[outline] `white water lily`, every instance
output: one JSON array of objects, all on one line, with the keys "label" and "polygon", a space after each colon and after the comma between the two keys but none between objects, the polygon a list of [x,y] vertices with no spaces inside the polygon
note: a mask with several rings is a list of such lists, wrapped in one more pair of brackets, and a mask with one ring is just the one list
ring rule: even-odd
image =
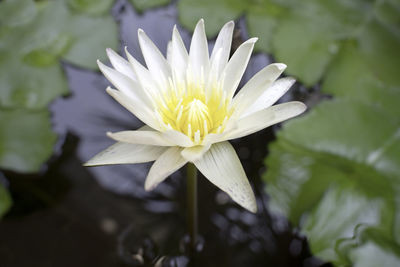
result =
[{"label": "white water lily", "polygon": [[145,190],[151,190],[173,173],[190,161],[208,180],[225,192],[236,202],[252,212],[256,212],[257,208],[255,197],[237,154],[228,140],[234,139],[248,135],[280,122],[301,114],[307,107],[301,102],[290,102],[272,106],[295,82],[292,78],[277,79],[287,66],[280,63],[268,65],[247,82],[235,96],[235,93],[249,60],[257,38],[252,38],[243,43],[229,60],[234,25],[232,21],[225,24],[219,34],[210,57],[204,27],[204,21],[200,20],[196,26],[188,53],[176,27],[174,27],[166,59],[142,30],[138,30],[139,42],[147,67],[142,65],[125,50],[128,61],[110,49],[106,50],[113,68],[98,62],[99,67],[105,76],[117,89],[106,88],[108,93],[143,122],[145,126],[135,131],[124,131],[108,134],[116,143],[95,156],[84,165],[89,166],[116,164],[127,164],[154,161],[145,182]]}]

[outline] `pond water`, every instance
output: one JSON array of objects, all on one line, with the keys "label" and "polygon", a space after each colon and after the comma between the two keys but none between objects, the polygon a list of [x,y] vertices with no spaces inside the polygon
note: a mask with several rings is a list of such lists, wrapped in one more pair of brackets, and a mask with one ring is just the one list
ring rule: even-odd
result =
[{"label": "pond water", "polygon": [[[269,128],[258,133],[232,142],[238,154],[257,196],[259,212],[255,215],[243,210],[203,177],[199,176],[199,230],[202,241],[200,252],[188,259],[185,243],[185,185],[184,168],[174,174],[152,192],[146,192],[143,186],[150,164],[123,165],[89,168],[82,167],[82,163],[112,143],[105,133],[125,129],[135,129],[141,126],[140,122],[104,92],[108,83],[101,74],[84,70],[65,64],[64,69],[69,81],[71,93],[68,97],[56,100],[51,107],[54,128],[59,135],[56,153],[42,172],[36,175],[23,175],[4,171],[5,178],[9,181],[14,203],[13,208],[0,224],[0,265],[8,267],[27,266],[152,266],[157,262],[164,266],[328,266],[310,254],[306,240],[292,229],[286,219],[269,213],[266,208],[268,200],[260,176],[265,171],[263,163],[268,143],[274,140],[276,127]],[[137,28],[143,28],[164,54],[173,26],[177,21],[177,12],[174,4],[138,14],[124,1],[118,1],[113,10],[113,15],[120,24],[121,48],[128,46],[129,51],[143,62],[136,36]],[[271,61],[266,55],[254,55],[243,80],[248,78]],[[309,98],[300,87],[294,87],[291,94],[283,100]],[[236,38],[239,42],[247,38],[244,23],[239,21]],[[190,33],[181,29],[186,46],[190,41]]]}]

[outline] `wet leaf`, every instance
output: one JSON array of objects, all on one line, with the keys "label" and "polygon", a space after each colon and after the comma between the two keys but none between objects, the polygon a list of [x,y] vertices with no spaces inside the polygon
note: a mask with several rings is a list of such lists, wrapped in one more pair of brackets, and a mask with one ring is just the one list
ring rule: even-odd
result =
[{"label": "wet leaf", "polygon": [[[351,239],[358,225],[378,228],[388,236],[395,237],[398,230],[399,204],[398,197],[400,185],[400,119],[394,112],[371,103],[349,99],[343,100],[338,99],[322,103],[303,117],[287,124],[278,136],[278,141],[270,147],[271,154],[265,162],[269,168],[264,178],[267,183],[267,191],[271,197],[271,208],[287,216],[292,223],[299,226],[309,239],[311,249],[315,255],[325,260],[334,262],[339,266],[348,264],[344,259],[348,259],[353,250],[358,248],[359,244],[344,252],[336,251],[336,244],[344,239]],[[399,97],[394,101],[400,101]]]},{"label": "wet leaf", "polygon": [[2,109],[0,112],[0,141],[0,167],[11,170],[21,172],[35,172],[39,170],[43,162],[47,160],[51,156],[56,139],[56,135],[51,130],[50,116],[49,112],[45,110],[33,111],[28,112],[22,109],[14,109],[10,110]]},{"label": "wet leaf", "polygon": [[26,63],[17,55],[8,53],[0,50],[0,69],[3,69],[0,73],[0,107],[11,108],[15,108],[19,107],[31,109],[41,109],[46,107],[55,98],[68,92],[67,82],[61,67],[57,62],[53,64],[47,63],[40,67],[36,67]]},{"label": "wet leaf", "polygon": [[136,10],[141,13],[150,8],[153,8],[165,5],[167,5],[172,0],[130,0],[130,1]]},{"label": "wet leaf", "polygon": [[87,0],[53,1],[39,1],[16,0],[0,2],[0,70],[0,126],[0,167],[20,172],[34,172],[39,170],[42,163],[48,159],[52,153],[56,137],[51,130],[50,118],[47,108],[50,102],[56,98],[67,93],[67,81],[62,69],[61,60],[64,59],[81,67],[97,69],[96,60],[106,58],[105,48],[110,47],[116,49],[118,45],[118,32],[117,25],[110,14],[106,14],[113,2],[112,0],[94,1]]},{"label": "wet leaf", "polygon": [[250,1],[245,4],[241,3],[236,0],[226,0],[215,3],[208,1],[183,0],[179,2],[178,7],[180,11],[180,21],[186,27],[193,29],[198,19],[204,17],[207,23],[206,28],[209,37],[215,35],[223,23],[228,20],[236,19],[244,13],[250,35],[260,37],[256,50],[271,53],[278,62],[283,62],[288,65],[287,73],[294,76],[307,86],[311,86],[323,79],[325,75],[329,73],[329,65],[337,56],[340,51],[342,44],[352,40],[357,41],[356,50],[366,52],[371,60],[371,64],[388,60],[393,63],[387,65],[375,64],[377,72],[389,79],[393,79],[394,66],[399,63],[399,57],[394,56],[387,58],[381,55],[398,55],[400,30],[398,18],[400,14],[399,5],[394,1],[381,1],[374,4],[367,0],[345,1],[328,1],[308,0],[304,1],[282,0],[272,0]]},{"label": "wet leaf", "polygon": [[118,29],[117,25],[111,16],[107,17],[93,17],[81,16],[75,15],[68,25],[68,32],[75,41],[67,52],[63,57],[67,61],[81,67],[97,70],[97,65],[96,60],[106,58],[105,49],[108,48],[117,49],[118,45]]},{"label": "wet leaf", "polygon": [[6,214],[10,207],[11,207],[12,203],[11,197],[8,192],[0,182],[0,219]]},{"label": "wet leaf", "polygon": [[69,6],[76,11],[86,13],[92,15],[102,15],[107,13],[110,9],[114,1],[115,0],[67,0]]},{"label": "wet leaf", "polygon": [[224,24],[230,20],[237,18],[243,11],[245,7],[246,3],[240,0],[223,0],[219,1],[209,0],[202,1],[192,0],[182,0],[178,2],[178,13],[179,19],[183,26],[193,30],[195,26],[199,19],[203,18],[205,20],[206,24],[205,30],[208,37],[212,37],[216,35]]},{"label": "wet leaf", "polygon": [[11,27],[20,25],[25,24],[31,21],[36,15],[37,10],[35,4],[33,0],[6,0],[1,2],[0,3],[0,25]]}]

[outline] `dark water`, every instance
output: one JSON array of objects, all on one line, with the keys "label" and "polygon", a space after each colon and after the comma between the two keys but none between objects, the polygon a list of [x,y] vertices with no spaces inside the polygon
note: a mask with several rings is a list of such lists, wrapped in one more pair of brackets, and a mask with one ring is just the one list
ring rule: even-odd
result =
[{"label": "dark water", "polygon": [[[82,163],[112,143],[106,136],[105,132],[139,128],[141,123],[106,94],[104,90],[109,83],[99,74],[75,68],[66,64],[64,68],[70,82],[71,96],[55,101],[51,106],[54,128],[60,136],[55,155],[48,163],[47,170],[35,175],[22,175],[5,171],[1,175],[7,180],[15,202],[11,212],[0,222],[0,267],[36,266],[152,266],[157,262],[164,266],[323,266],[322,262],[311,256],[305,238],[296,233],[284,218],[271,215],[266,208],[268,198],[263,191],[264,186],[260,177],[265,170],[263,164],[269,142],[273,141],[276,126],[233,142],[257,196],[259,211],[256,215],[250,213],[237,206],[230,199],[201,176],[199,180],[199,231],[203,240],[201,252],[189,258],[184,240],[186,205],[184,168],[173,175],[153,192],[145,192],[143,186],[150,164],[123,165],[91,168],[82,167]],[[137,58],[142,59],[138,45],[136,33],[137,28],[143,28],[164,53],[177,17],[175,5],[152,10],[139,15],[124,1],[118,1],[113,10],[114,17],[120,22],[121,47],[128,46],[131,53]],[[252,59],[244,78],[245,80],[271,61],[266,55],[256,55]],[[285,97],[284,101],[291,99],[312,100],[316,96],[306,94],[299,86],[292,88],[292,94]],[[238,25],[238,38],[247,38],[244,22],[240,21]],[[190,32],[181,31],[187,46],[190,41]]]}]

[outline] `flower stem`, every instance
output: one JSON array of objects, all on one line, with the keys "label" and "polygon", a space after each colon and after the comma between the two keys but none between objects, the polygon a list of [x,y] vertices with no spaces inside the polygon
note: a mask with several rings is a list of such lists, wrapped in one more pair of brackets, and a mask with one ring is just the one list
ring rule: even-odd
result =
[{"label": "flower stem", "polygon": [[190,238],[190,244],[193,251],[195,251],[195,249],[197,238],[197,212],[198,214],[197,207],[197,170],[194,164],[188,162],[187,169],[187,198],[188,208],[187,221],[189,230]]}]

